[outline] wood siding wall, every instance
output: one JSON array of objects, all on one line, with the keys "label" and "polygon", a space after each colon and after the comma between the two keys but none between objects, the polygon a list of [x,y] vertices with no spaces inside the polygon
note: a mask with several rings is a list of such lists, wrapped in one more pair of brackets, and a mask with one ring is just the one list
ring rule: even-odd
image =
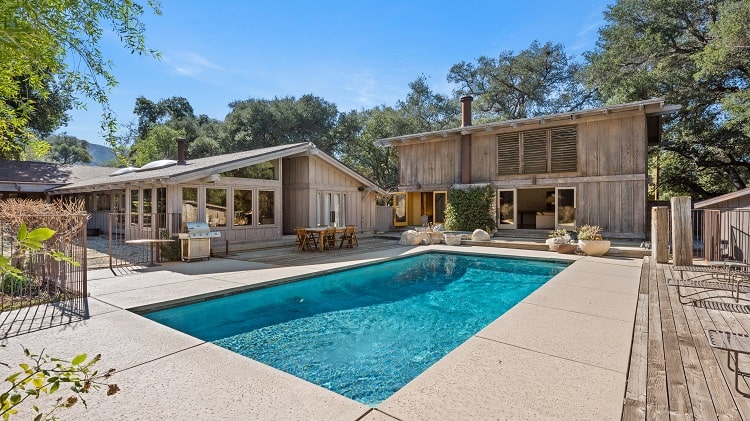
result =
[{"label": "wood siding wall", "polygon": [[[578,225],[589,223],[605,226],[605,232],[620,237],[643,238],[647,230],[645,218],[647,193],[647,136],[646,115],[641,112],[630,112],[615,115],[591,117],[559,124],[549,125],[544,128],[575,125],[578,137],[577,152],[578,167],[576,172],[512,175],[497,176],[497,134],[524,131],[530,127],[508,128],[472,134],[472,183],[491,183],[497,188],[537,188],[574,187],[576,191]],[[460,183],[460,136],[455,136],[444,140],[427,141],[399,146],[400,166],[400,190],[411,191],[447,190],[452,184]]]},{"label": "wood siding wall", "polygon": [[375,221],[375,195],[371,192],[357,190],[362,186],[359,181],[329,164],[321,159],[314,156],[304,156],[284,159],[283,170],[284,212],[284,233],[289,234],[293,233],[296,226],[317,226],[317,192],[346,193],[345,220],[347,224],[357,225],[360,230],[373,230]]}]

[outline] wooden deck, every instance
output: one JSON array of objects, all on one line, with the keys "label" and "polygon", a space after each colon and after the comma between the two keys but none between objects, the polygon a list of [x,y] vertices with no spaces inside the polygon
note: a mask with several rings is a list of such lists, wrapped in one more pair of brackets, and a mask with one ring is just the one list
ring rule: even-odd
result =
[{"label": "wooden deck", "polygon": [[[647,256],[642,272],[631,353],[631,357],[622,416],[622,420],[659,420],[663,419],[682,420],[750,420],[750,398],[743,396],[734,389],[734,373],[727,368],[727,352],[710,348],[704,329],[712,329],[744,333],[750,333],[750,315],[743,312],[733,312],[727,310],[742,310],[737,306],[731,306],[732,301],[721,298],[713,298],[720,292],[707,292],[699,297],[710,300],[701,305],[681,304],[676,287],[667,285],[666,279],[671,277],[670,265],[652,263]],[[740,355],[740,368],[750,372],[750,358],[746,355]],[[747,393],[750,389],[747,379],[741,379],[740,388]]]}]

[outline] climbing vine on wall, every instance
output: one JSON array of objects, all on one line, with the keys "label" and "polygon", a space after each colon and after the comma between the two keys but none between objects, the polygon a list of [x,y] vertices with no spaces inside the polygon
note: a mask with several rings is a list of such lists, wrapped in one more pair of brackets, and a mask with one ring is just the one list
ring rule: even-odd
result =
[{"label": "climbing vine on wall", "polygon": [[479,228],[489,232],[493,232],[496,225],[495,218],[495,192],[491,184],[483,187],[475,187],[464,189],[457,189],[453,188],[448,191],[448,202],[445,215],[445,225],[447,230],[468,231],[472,231]]}]

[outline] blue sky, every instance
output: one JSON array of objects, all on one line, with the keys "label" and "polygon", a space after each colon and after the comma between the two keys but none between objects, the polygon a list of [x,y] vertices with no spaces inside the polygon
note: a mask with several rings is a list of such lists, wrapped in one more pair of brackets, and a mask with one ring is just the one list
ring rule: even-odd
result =
[{"label": "blue sky", "polygon": [[[114,34],[102,42],[103,53],[114,63],[112,71],[120,84],[110,93],[110,102],[120,124],[137,120],[132,112],[137,96],[143,96],[153,101],[175,96],[186,97],[197,113],[224,120],[231,101],[253,98],[268,98],[313,94],[337,105],[340,112],[380,105],[394,105],[408,94],[408,84],[421,75],[427,76],[429,85],[436,92],[450,94],[454,88],[445,80],[450,67],[461,61],[475,61],[478,56],[496,56],[504,50],[518,51],[528,47],[533,41],[563,43],[568,53],[577,56],[594,48],[598,30],[604,23],[602,14],[610,0],[527,1],[523,2],[487,1],[456,2],[436,1],[224,1],[162,0],[162,16],[148,14],[144,17],[148,47],[162,52],[162,60],[132,55],[121,46]],[[99,130],[101,109],[97,103],[89,103],[86,110],[74,110],[69,125],[58,130],[93,143],[103,144]]]}]

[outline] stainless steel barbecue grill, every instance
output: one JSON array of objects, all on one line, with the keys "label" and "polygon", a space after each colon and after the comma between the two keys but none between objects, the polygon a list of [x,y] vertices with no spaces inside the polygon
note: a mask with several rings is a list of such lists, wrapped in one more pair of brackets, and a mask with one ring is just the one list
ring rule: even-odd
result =
[{"label": "stainless steel barbecue grill", "polygon": [[210,258],[211,250],[211,238],[221,237],[221,233],[217,231],[210,231],[209,225],[204,222],[187,222],[186,225],[188,232],[179,234],[181,246],[181,261],[189,261],[195,259]]}]

